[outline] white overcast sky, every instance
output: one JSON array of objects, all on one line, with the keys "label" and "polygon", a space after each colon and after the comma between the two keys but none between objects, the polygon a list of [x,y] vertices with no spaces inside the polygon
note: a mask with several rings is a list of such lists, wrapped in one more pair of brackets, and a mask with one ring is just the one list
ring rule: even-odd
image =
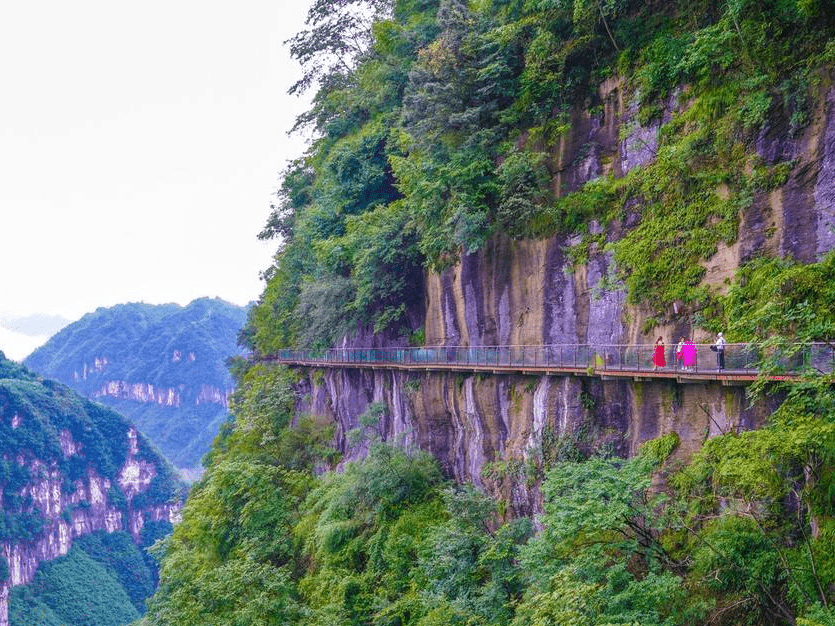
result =
[{"label": "white overcast sky", "polygon": [[[2,4],[0,16],[0,318],[37,314],[62,316],[74,321],[98,307],[130,302],[185,304],[201,296],[217,297],[242,305],[257,298],[264,287],[257,274],[268,266],[277,244],[256,239],[267,219],[271,195],[286,162],[304,152],[304,138],[285,135],[307,103],[285,93],[301,72],[282,42],[303,28],[309,0],[142,0],[27,0]],[[21,358],[40,343],[25,348],[12,345],[17,339],[0,326],[0,348],[11,358]]]}]

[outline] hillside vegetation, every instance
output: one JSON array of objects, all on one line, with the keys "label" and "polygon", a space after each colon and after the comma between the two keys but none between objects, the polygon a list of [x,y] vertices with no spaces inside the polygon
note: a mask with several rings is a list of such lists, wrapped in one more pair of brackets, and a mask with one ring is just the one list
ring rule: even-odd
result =
[{"label": "hillside vegetation", "polygon": [[[287,345],[328,345],[358,324],[410,334],[407,314],[421,296],[422,270],[445,268],[498,233],[522,238],[574,232],[585,238],[574,254],[606,241],[588,230],[589,222],[623,221],[629,207],[640,206],[640,222],[610,247],[619,271],[610,279],[623,283],[629,298],[663,314],[675,300],[698,312],[696,323],[712,326],[722,318],[716,296],[700,284],[705,271],[701,262],[738,237],[739,215],[756,196],[784,184],[794,163],[790,161],[763,162],[752,146],[761,131],[777,125],[790,136],[802,132],[811,119],[813,86],[832,80],[826,71],[835,56],[832,3],[814,0],[730,0],[719,2],[635,2],[630,0],[362,2],[314,3],[311,29],[296,36],[292,49],[308,70],[297,88],[318,84],[312,108],[298,120],[317,135],[307,154],[289,166],[262,238],[276,238],[280,248],[261,301],[252,314],[247,339],[262,354]],[[599,84],[608,79],[620,80],[624,100],[637,108],[636,123],[649,124],[678,101],[680,110],[662,126],[654,159],[620,177],[602,176],[577,189],[553,187],[558,165],[553,154],[577,107],[600,114]],[[378,17],[372,26],[354,15],[360,5]]]},{"label": "hillside vegetation", "polygon": [[[835,254],[805,265],[791,259],[751,258],[722,294],[703,286],[704,261],[738,236],[739,215],[755,197],[783,185],[794,163],[759,159],[752,145],[759,133],[777,118],[796,134],[809,122],[813,95],[835,60],[835,4],[821,0],[635,2],[628,0],[423,0],[318,2],[310,9],[309,29],[291,42],[306,71],[294,90],[317,88],[312,108],[298,121],[317,133],[307,154],[289,166],[262,238],[276,238],[280,250],[242,337],[258,354],[289,346],[326,346],[362,325],[419,342],[409,314],[419,303],[423,272],[449,266],[499,233],[521,239],[575,232],[583,237],[576,261],[598,240],[588,223],[622,220],[627,207],[640,206],[638,221],[610,246],[627,299],[664,317],[674,301],[684,303],[694,325],[727,331],[729,340],[757,341],[769,356],[790,350],[793,340],[834,340]],[[337,466],[331,425],[314,415],[295,415],[294,374],[274,366],[238,363],[232,423],[214,443],[205,475],[190,494],[181,523],[166,542],[160,584],[143,623],[156,625],[259,624],[414,626],[478,625],[487,626],[738,624],[835,625],[835,473],[835,399],[830,378],[813,375],[787,388],[760,382],[752,391],[785,399],[763,430],[714,436],[686,463],[670,460],[678,442],[674,433],[648,443],[630,460],[566,440],[544,441],[540,466],[515,469],[542,485],[544,511],[537,519],[512,519],[505,506],[468,485],[449,484],[430,455],[381,442],[378,427],[386,407],[373,403],[350,436],[368,446],[367,458]],[[643,122],[658,120],[672,98],[683,104],[662,125],[655,159],[620,176],[603,176],[574,189],[554,188],[552,148],[570,128],[572,109],[599,107],[598,86],[617,79]]]},{"label": "hillside vegetation", "polygon": [[[0,357],[0,542],[5,547],[0,563],[0,584],[8,585],[12,574],[8,559],[16,547],[23,547],[24,561],[27,547],[38,545],[49,533],[54,543],[59,534],[70,540],[75,536],[74,524],[81,528],[105,525],[97,518],[103,505],[114,506],[124,528],[132,511],[180,502],[186,488],[173,468],[143,436],[138,437],[136,457],[156,468],[148,487],[129,498],[118,481],[128,454],[128,432],[131,426],[124,417],[105,407],[86,400],[62,384],[39,377],[22,366]],[[158,564],[145,550],[172,529],[169,521],[146,522],[137,546],[127,532],[98,532],[76,538],[68,556],[41,564],[31,584],[14,587],[10,594],[10,623],[14,625],[43,624],[123,624],[144,612],[144,601],[155,590]],[[94,477],[110,487],[97,497],[105,501],[92,503],[88,483]],[[86,599],[99,596],[101,604],[94,610]],[[20,564],[26,568],[39,565],[37,561]],[[54,526],[64,523],[63,536]],[[59,506],[60,510],[48,510],[49,506]]]},{"label": "hillside vegetation", "polygon": [[155,590],[158,565],[146,551],[154,542],[171,531],[171,525],[167,523],[151,523],[143,530],[142,545],[136,545],[129,534],[122,531],[111,533],[98,532],[79,538],[73,545],[68,554],[43,564],[30,584],[13,588],[10,594],[9,626],[68,626],[121,626],[136,619],[145,612],[145,601]]}]

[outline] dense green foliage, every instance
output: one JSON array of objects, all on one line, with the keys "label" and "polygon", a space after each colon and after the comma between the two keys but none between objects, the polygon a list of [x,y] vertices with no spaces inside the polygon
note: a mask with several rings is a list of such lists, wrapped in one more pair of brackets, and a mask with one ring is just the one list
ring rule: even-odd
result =
[{"label": "dense green foliage", "polygon": [[[709,330],[726,329],[730,341],[753,341],[768,372],[792,356],[792,341],[833,341],[833,254],[811,265],[766,258],[750,260],[723,295],[703,286],[704,261],[737,238],[740,215],[758,196],[783,186],[795,163],[762,161],[752,146],[757,134],[777,119],[794,135],[809,124],[812,88],[835,58],[835,9],[831,3],[806,0],[742,0],[644,3],[631,0],[400,0],[315,2],[309,29],[291,42],[306,71],[296,90],[317,86],[311,110],[298,121],[317,133],[308,153],[289,166],[262,237],[279,239],[280,249],[241,338],[259,353],[287,346],[327,346],[359,324],[407,337],[424,267],[445,268],[493,237],[583,236],[570,252],[578,263],[605,245],[617,264],[608,280],[623,286],[631,303],[648,307],[659,320],[675,314]],[[537,519],[510,519],[505,506],[470,485],[450,485],[427,455],[382,443],[375,426],[386,406],[374,402],[348,437],[369,449],[366,458],[338,464],[328,423],[314,415],[294,415],[293,376],[279,367],[238,363],[234,421],[223,429],[207,459],[207,471],[184,509],[184,520],[164,546],[160,585],[144,624],[296,624],[307,626],[553,626],[744,624],[827,626],[835,623],[835,481],[835,398],[831,377],[815,376],[776,390],[765,378],[752,389],[784,400],[765,429],[721,435],[686,460],[677,457],[675,433],[647,443],[634,459],[613,458],[607,450],[544,437],[533,463],[511,460],[518,481],[542,491],[544,511]],[[599,84],[616,77],[637,126],[660,128],[650,159],[620,175],[599,177],[580,186],[557,189],[558,149],[579,109],[602,121]],[[609,241],[589,229],[591,221],[619,226],[620,239]],[[374,23],[343,17],[362,4]],[[626,127],[623,141],[641,136]]]},{"label": "dense green foliage", "polygon": [[137,618],[139,613],[114,575],[106,566],[90,557],[82,548],[74,546],[66,556],[42,564],[30,585],[14,588],[11,594],[10,609],[10,624],[16,626],[28,626],[32,624],[56,624],[79,626],[121,626]]},{"label": "dense green foliage", "polygon": [[[790,135],[801,132],[810,120],[812,90],[835,55],[835,12],[830,3],[801,0],[732,0],[720,2],[638,2],[633,0],[526,2],[519,0],[356,1],[328,13],[326,3],[316,3],[309,16],[311,29],[294,37],[292,50],[306,70],[296,89],[318,86],[311,109],[298,120],[317,137],[306,155],[289,165],[262,237],[280,240],[276,263],[266,272],[267,286],[244,334],[247,343],[264,354],[286,345],[327,345],[362,323],[406,337],[408,314],[421,290],[421,268],[443,268],[498,234],[520,238],[584,233],[584,239],[571,253],[581,262],[591,246],[605,241],[588,232],[589,223],[634,223],[619,240],[609,242],[618,269],[609,279],[623,283],[631,302],[649,305],[659,318],[669,316],[672,302],[684,303],[676,312],[708,327],[718,316],[716,295],[701,285],[705,261],[723,244],[736,241],[739,216],[756,195],[784,184],[794,162],[765,163],[751,146],[759,131],[778,122]],[[620,177],[600,176],[579,187],[553,188],[560,165],[559,142],[570,134],[573,113],[582,109],[603,123],[599,84],[615,76],[635,118],[621,130],[629,151],[651,150],[652,156]],[[660,127],[657,144],[642,145],[639,127]],[[345,17],[364,4],[373,23]]]},{"label": "dense green foliage", "polygon": [[101,625],[106,624],[121,625],[135,619],[145,611],[145,601],[156,589],[157,565],[145,550],[157,539],[171,532],[171,525],[166,522],[154,531],[154,527],[160,523],[151,523],[142,546],[137,546],[129,534],[122,532],[107,533],[100,531],[77,538],[70,552],[64,557],[42,564],[31,584],[13,588],[10,603],[10,624],[16,626],[47,625],[56,624],[78,626],[89,624]]},{"label": "dense green foliage", "polygon": [[[160,623],[193,624],[259,624],[289,622],[298,613],[290,581],[298,566],[292,561],[293,543],[290,530],[292,519],[311,480],[309,465],[304,472],[277,464],[278,452],[285,444],[282,433],[290,421],[293,399],[286,372],[259,366],[243,376],[236,394],[236,405],[241,416],[235,429],[222,431],[210,454],[207,473],[192,489],[184,519],[165,543],[166,559],[162,567],[160,589],[151,612]],[[310,443],[316,439],[315,428]]]},{"label": "dense green foliage", "polygon": [[[40,374],[60,381],[86,396],[96,395],[98,400],[123,414],[154,442],[170,461],[180,468],[197,468],[228,413],[223,404],[197,400],[203,388],[214,388],[224,392],[232,388],[233,382],[224,362],[241,353],[235,342],[246,317],[246,310],[218,299],[201,298],[184,307],[175,304],[153,305],[134,303],[99,309],[63,329],[23,361],[27,367]],[[141,402],[108,396],[98,397],[103,386],[110,381],[149,385],[155,390],[176,389],[181,399],[179,406],[167,406],[154,402]],[[100,370],[95,369],[96,360],[102,365]]]},{"label": "dense green foliage", "polygon": [[[156,566],[133,541],[132,536],[122,531],[111,533],[98,532],[80,537],[74,542],[74,546],[79,548],[105,568],[127,594],[132,604],[139,613],[144,612],[144,601],[156,590]],[[171,525],[167,523],[167,532],[171,531]]]}]

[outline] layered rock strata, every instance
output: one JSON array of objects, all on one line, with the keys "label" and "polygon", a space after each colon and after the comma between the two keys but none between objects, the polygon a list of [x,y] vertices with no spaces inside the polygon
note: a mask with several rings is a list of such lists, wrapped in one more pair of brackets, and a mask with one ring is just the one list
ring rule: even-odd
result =
[{"label": "layered rock strata", "polygon": [[[13,461],[19,464],[27,463],[30,475],[39,479],[26,485],[18,495],[27,500],[31,499],[30,509],[39,511],[44,521],[43,530],[36,539],[26,542],[0,541],[0,553],[8,562],[9,576],[0,586],[0,626],[8,626],[8,599],[10,588],[31,582],[40,564],[67,554],[75,538],[99,530],[110,532],[125,530],[131,533],[137,541],[145,522],[164,520],[173,523],[178,520],[180,503],[168,503],[142,508],[134,507],[133,502],[136,495],[147,491],[157,472],[156,466],[138,457],[137,432],[133,427],[127,431],[128,453],[117,477],[118,487],[127,502],[119,507],[111,501],[111,490],[116,487],[110,480],[101,476],[92,468],[88,468],[84,479],[75,481],[72,492],[64,492],[65,479],[58,470],[47,466],[36,459],[27,461],[23,456]],[[60,433],[62,453],[67,457],[78,454],[80,450],[67,430]]]}]

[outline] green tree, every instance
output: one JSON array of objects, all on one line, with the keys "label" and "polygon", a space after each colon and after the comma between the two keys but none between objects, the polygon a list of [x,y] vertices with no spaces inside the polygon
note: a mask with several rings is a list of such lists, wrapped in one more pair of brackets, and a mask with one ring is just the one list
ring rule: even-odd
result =
[{"label": "green tree", "polygon": [[149,604],[149,614],[154,624],[268,624],[292,621],[299,613],[292,577],[296,567],[291,531],[292,521],[306,480],[298,474],[256,461],[232,459],[216,462],[193,490],[183,512],[183,519],[165,543],[163,564],[160,573],[160,589]]},{"label": "green tree", "polygon": [[513,615],[513,608],[523,592],[522,571],[518,561],[520,545],[527,539],[532,529],[529,520],[521,519],[502,524],[498,520],[496,501],[470,486],[465,485],[459,488],[450,488],[443,493],[448,518],[433,528],[421,550],[418,566],[424,579],[424,591],[431,605],[445,606],[460,620],[470,623],[508,624]]},{"label": "green tree", "polygon": [[729,606],[744,615],[779,615],[788,623],[818,604],[827,608],[832,600],[830,590],[835,569],[828,545],[831,535],[835,510],[830,478],[835,452],[835,427],[830,416],[822,417],[792,411],[785,405],[768,428],[732,435],[725,435],[709,440],[690,465],[672,480],[689,504],[691,515],[685,524],[693,538],[693,581],[725,596],[722,612]]},{"label": "green tree", "polygon": [[660,442],[664,445],[647,446],[643,453],[629,460],[593,457],[586,461],[557,463],[547,474],[543,486],[545,510],[542,520],[544,528],[523,550],[523,562],[530,578],[525,597],[517,609],[514,624],[572,623],[588,625],[614,623],[667,624],[688,623],[704,614],[704,607],[698,598],[687,602],[681,563],[668,551],[665,536],[669,526],[667,496],[652,489],[652,474],[675,446],[676,437],[667,436]]},{"label": "green tree", "polygon": [[372,26],[375,20],[388,15],[392,9],[392,0],[316,0],[308,10],[306,23],[310,28],[299,33],[289,40],[291,55],[298,60],[304,69],[303,77],[290,88],[290,93],[303,92],[316,82],[322,85],[351,74],[355,68],[356,61],[368,51],[373,41]]},{"label": "green tree", "polygon": [[[427,524],[434,523],[439,517],[437,489],[442,479],[436,463],[429,455],[419,452],[405,452],[378,442],[372,445],[365,460],[347,464],[343,473],[327,473],[308,495],[303,508],[305,512],[296,527],[295,532],[314,566],[299,582],[299,589],[310,612],[305,624],[360,624],[372,622],[377,614],[382,623],[397,623],[398,616],[421,610],[412,585],[413,573],[410,569]],[[387,582],[386,587],[379,584],[381,579]]]}]

